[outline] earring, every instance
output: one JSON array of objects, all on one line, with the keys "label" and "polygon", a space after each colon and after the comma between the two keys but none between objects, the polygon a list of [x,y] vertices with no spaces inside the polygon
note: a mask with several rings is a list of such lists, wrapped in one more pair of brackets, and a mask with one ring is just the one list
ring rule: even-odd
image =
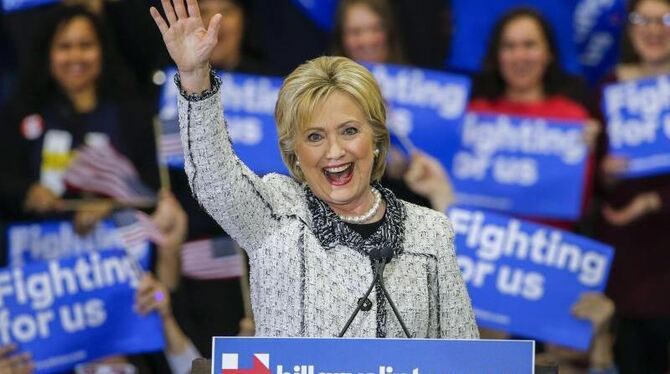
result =
[{"label": "earring", "polygon": [[380,153],[380,151],[378,148],[374,150],[373,153],[374,157],[378,157]]},{"label": "earring", "polygon": [[295,165],[297,167],[301,166],[300,165],[300,164],[299,160],[296,160]]}]

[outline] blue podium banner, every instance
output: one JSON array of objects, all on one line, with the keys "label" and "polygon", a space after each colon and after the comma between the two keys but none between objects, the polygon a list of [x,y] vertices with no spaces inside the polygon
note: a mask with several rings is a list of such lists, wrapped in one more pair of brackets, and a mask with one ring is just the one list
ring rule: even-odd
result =
[{"label": "blue podium banner", "polygon": [[21,267],[10,267],[0,270],[0,345],[15,343],[21,352],[30,352],[38,373],[57,373],[72,369],[76,364],[115,354],[130,354],[163,350],[164,344],[160,317],[155,313],[142,317],[133,311],[135,291],[140,275],[132,260],[121,251],[93,252],[85,256],[56,261],[34,263]]},{"label": "blue podium banner", "polygon": [[533,373],[534,355],[534,341],[405,339],[281,338],[264,338],[214,337],[212,353],[212,374],[275,373],[280,374],[415,374],[464,373],[474,374],[485,373]]},{"label": "blue podium banner", "polygon": [[603,97],[602,108],[607,120],[607,133],[609,141],[609,151],[611,155],[628,159],[628,169],[624,176],[632,178],[670,173],[670,76],[660,76],[652,78],[622,82],[605,87]]},{"label": "blue podium banner", "polygon": [[583,139],[583,126],[578,122],[561,122],[539,118],[528,118],[470,112],[455,130],[458,144],[449,147],[450,157],[443,162],[450,173],[456,194],[456,199],[459,204],[500,211],[517,215],[575,220],[580,214],[588,149]]},{"label": "blue podium banner", "polygon": [[5,12],[10,12],[22,10],[44,5],[58,2],[58,0],[2,0],[2,7]]},{"label": "blue podium banner", "polygon": [[567,232],[484,211],[453,207],[448,212],[454,227],[458,261],[471,298],[479,326],[504,331],[586,351],[590,343],[593,329],[589,321],[577,319],[570,315],[571,308],[578,300],[581,293],[588,291],[602,292],[606,283],[614,250],[607,245]]},{"label": "blue podium banner", "polygon": [[[276,77],[218,72],[218,76],[222,79],[221,94],[228,129],[236,154],[250,169],[261,175],[273,172],[288,174],[279,152],[278,139],[274,117],[274,109],[282,79]],[[166,71],[167,79],[161,94],[159,116],[162,126],[162,133],[159,143],[160,161],[172,168],[183,168],[184,161],[179,132],[177,106],[178,89],[172,81],[177,70],[171,69]]]},{"label": "blue podium banner", "polygon": [[139,262],[147,270],[150,264],[151,244],[147,239],[131,243],[124,239],[124,234],[127,229],[133,230],[129,234],[137,236],[132,227],[120,227],[112,218],[100,222],[89,234],[82,236],[76,233],[71,221],[47,221],[10,224],[6,231],[6,240],[8,252],[8,264],[12,266],[22,266],[33,262],[53,260],[82,255],[93,252],[111,250],[124,250]]}]

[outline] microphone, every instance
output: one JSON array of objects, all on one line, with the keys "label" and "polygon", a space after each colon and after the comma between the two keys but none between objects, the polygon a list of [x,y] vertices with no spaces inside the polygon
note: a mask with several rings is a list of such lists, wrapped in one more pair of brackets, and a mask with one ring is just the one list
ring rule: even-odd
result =
[{"label": "microphone", "polygon": [[407,338],[412,338],[404,322],[383,283],[383,274],[386,264],[390,262],[394,255],[392,248],[388,247],[384,247],[380,249],[374,249],[370,251],[369,255],[373,263],[373,281],[363,297],[358,299],[357,307],[354,311],[345,325],[337,337],[343,337],[360,310],[369,310],[371,306],[371,303],[368,298],[375,284],[379,284],[382,290],[402,328]]}]

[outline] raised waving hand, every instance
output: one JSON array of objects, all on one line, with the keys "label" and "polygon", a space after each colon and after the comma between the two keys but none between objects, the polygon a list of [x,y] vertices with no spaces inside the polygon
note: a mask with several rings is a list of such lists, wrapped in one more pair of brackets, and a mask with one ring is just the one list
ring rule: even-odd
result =
[{"label": "raised waving hand", "polygon": [[209,70],[208,61],[212,51],[217,42],[217,35],[222,16],[218,14],[212,17],[206,30],[196,0],[161,0],[166,19],[164,19],[155,7],[151,7],[150,12],[163,37],[164,42],[171,57],[177,66],[181,76],[184,89],[194,92],[200,91],[209,87]]}]

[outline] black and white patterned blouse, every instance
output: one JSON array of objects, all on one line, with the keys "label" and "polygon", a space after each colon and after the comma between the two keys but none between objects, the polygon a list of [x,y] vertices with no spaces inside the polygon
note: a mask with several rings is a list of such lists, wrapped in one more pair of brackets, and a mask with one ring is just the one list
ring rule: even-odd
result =
[{"label": "black and white patterned blouse", "polygon": [[[234,154],[222,114],[218,80],[214,79],[212,90],[199,96],[182,94],[178,100],[180,129],[185,156],[185,166],[194,195],[211,216],[247,251],[250,262],[251,296],[257,336],[296,336],[325,337],[337,335],[373,279],[372,265],[367,253],[374,248],[390,245],[396,257],[386,266],[384,274],[385,283],[411,334],[416,337],[437,338],[477,338],[478,334],[470,301],[456,259],[454,248],[454,232],[448,219],[443,214],[396,199],[391,192],[376,184],[387,204],[387,210],[384,222],[376,232],[365,239],[341,221],[325,203],[313,195],[309,189],[288,176],[271,174],[261,178],[254,173]],[[380,293],[376,290],[371,298],[372,309],[359,313],[345,336],[361,337],[404,337],[403,330]]]}]

